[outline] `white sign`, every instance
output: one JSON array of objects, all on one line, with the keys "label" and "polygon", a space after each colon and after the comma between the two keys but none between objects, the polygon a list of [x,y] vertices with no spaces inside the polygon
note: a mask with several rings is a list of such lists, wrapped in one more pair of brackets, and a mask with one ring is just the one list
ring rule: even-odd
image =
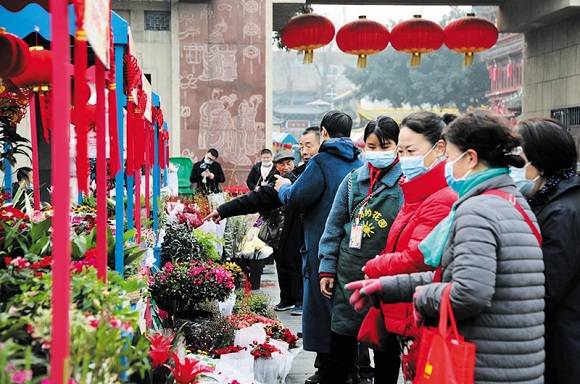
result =
[{"label": "white sign", "polygon": [[84,28],[87,35],[87,39],[96,55],[107,69],[109,68],[110,62],[110,21],[111,13],[109,0],[84,0],[85,4],[84,21]]}]

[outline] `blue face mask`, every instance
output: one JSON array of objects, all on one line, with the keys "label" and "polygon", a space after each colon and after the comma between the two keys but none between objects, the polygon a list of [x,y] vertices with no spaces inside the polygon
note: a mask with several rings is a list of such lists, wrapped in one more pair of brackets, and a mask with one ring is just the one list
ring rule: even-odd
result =
[{"label": "blue face mask", "polygon": [[393,163],[397,156],[395,151],[369,151],[365,153],[365,160],[367,161],[376,168],[381,169],[387,168]]},{"label": "blue face mask", "polygon": [[462,190],[464,185],[467,180],[467,176],[469,175],[470,171],[469,171],[460,179],[455,178],[453,174],[453,168],[456,162],[463,158],[467,152],[465,152],[456,159],[452,161],[448,161],[445,165],[445,177],[449,187],[458,193]]},{"label": "blue face mask", "polygon": [[424,164],[424,156],[409,156],[407,157],[400,157],[400,163],[402,171],[408,181],[426,172],[427,168]]},{"label": "blue face mask", "polygon": [[428,171],[440,162],[438,161],[434,162],[428,169],[424,164],[424,159],[434,150],[435,146],[433,146],[425,155],[421,156],[422,155],[414,156],[400,157],[399,161],[402,169],[402,171],[408,181]]},{"label": "blue face mask", "polygon": [[530,180],[526,179],[525,174],[525,167],[523,168],[510,167],[510,175],[514,181],[517,187],[524,196],[528,196],[531,192],[534,186],[535,182],[534,180]]}]

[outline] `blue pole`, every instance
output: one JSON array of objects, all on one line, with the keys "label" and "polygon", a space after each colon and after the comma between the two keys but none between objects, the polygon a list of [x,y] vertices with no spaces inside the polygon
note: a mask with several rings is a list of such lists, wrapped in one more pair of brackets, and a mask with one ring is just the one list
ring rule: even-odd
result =
[{"label": "blue pole", "polygon": [[158,202],[160,195],[160,177],[159,154],[158,127],[156,121],[154,124],[154,155],[153,178],[153,227],[155,238],[154,253],[157,267],[161,266],[160,265],[160,251],[158,242],[159,240],[159,230],[158,213],[159,209]]},{"label": "blue pole", "polygon": [[[7,201],[12,201],[12,168],[11,164],[8,159],[4,158],[4,192],[9,196],[9,200]],[[5,143],[4,147],[5,153],[9,151],[10,149],[10,145],[9,143]],[[39,182],[37,181],[35,180],[35,182]]]},{"label": "blue pole", "polygon": [[116,174],[115,179],[116,202],[115,211],[115,269],[119,274],[123,275],[124,269],[124,119],[123,110],[125,103],[125,96],[123,92],[124,87],[123,80],[123,62],[124,46],[115,44],[115,51],[116,80],[117,118],[118,140],[120,154],[119,158],[121,163],[120,171]]}]

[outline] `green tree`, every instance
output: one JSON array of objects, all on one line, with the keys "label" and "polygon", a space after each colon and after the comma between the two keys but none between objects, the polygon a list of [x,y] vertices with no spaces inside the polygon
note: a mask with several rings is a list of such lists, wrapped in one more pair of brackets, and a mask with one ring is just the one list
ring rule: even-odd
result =
[{"label": "green tree", "polygon": [[[444,46],[439,50],[431,54],[423,55],[421,66],[414,68],[410,68],[410,55],[398,52],[391,47],[379,54],[369,58],[369,66],[365,69],[349,68],[346,73],[347,78],[357,86],[357,97],[367,97],[374,101],[388,100],[394,107],[399,107],[405,104],[416,106],[430,105],[435,106],[454,106],[463,111],[470,107],[478,107],[487,102],[486,93],[490,88],[490,82],[485,63],[477,60],[472,67],[463,68],[463,56],[449,50]],[[462,16],[458,9],[453,9],[451,13],[442,20],[442,25],[446,25],[448,21]]]}]

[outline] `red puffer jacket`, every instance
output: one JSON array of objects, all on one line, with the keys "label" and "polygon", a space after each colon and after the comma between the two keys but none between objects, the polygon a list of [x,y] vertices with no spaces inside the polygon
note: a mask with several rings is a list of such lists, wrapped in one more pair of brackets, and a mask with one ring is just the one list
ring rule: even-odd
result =
[{"label": "red puffer jacket", "polygon": [[[404,205],[392,225],[388,237],[386,247],[380,255],[366,263],[364,272],[371,278],[401,274],[408,274],[433,269],[424,263],[424,258],[418,247],[420,243],[433,229],[438,223],[448,215],[457,198],[457,194],[447,186],[444,174],[444,161],[430,171],[412,180],[401,185],[404,196]],[[412,303],[399,303],[397,304],[381,304],[387,330],[393,333],[409,336],[416,336],[417,330],[413,317]]]}]

